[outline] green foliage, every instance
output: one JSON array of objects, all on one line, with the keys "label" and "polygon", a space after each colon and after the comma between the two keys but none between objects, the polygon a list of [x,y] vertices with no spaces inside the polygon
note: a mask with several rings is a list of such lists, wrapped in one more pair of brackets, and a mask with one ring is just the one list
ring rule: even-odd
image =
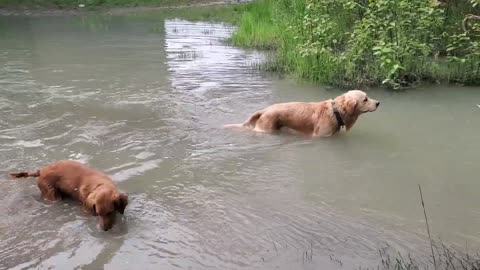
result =
[{"label": "green foliage", "polygon": [[271,36],[274,31],[270,29],[274,26],[268,23],[258,25],[253,15],[247,14],[243,15],[241,21],[244,26],[232,39],[233,42],[237,43],[241,43],[249,47],[255,47],[261,49],[272,49],[276,46],[275,38]]},{"label": "green foliage", "polygon": [[[350,37],[349,44],[346,54],[346,61],[351,62],[346,71],[348,80],[355,79],[356,75],[369,76],[368,80],[375,82],[382,81],[395,88],[411,81],[424,74],[431,62],[427,59],[432,53],[435,36],[435,29],[442,21],[442,10],[433,8],[430,0],[418,0],[414,1],[402,0],[378,0],[369,2],[365,7],[356,5],[356,8],[363,9],[362,18],[356,21],[353,32]],[[368,65],[362,65],[365,59],[369,60]]]},{"label": "green foliage", "polygon": [[236,44],[241,44],[248,47],[253,47],[261,49],[275,49],[278,42],[277,38],[279,30],[273,22],[272,9],[269,8],[272,0],[267,0],[265,1],[261,1],[250,3],[244,6],[245,11],[240,19],[240,25],[242,25],[232,38],[232,42]]},{"label": "green foliage", "polygon": [[[251,42],[251,37],[257,40],[261,28],[268,25],[270,39],[278,43],[268,45],[276,48],[278,69],[294,72],[303,77],[324,83],[345,86],[353,86],[369,84],[383,84],[393,88],[410,86],[421,80],[434,81],[457,82],[472,84],[480,84],[479,60],[479,15],[480,0],[457,1],[405,0],[260,0],[251,5],[256,7],[248,10],[240,24],[239,29],[233,40],[238,45],[255,46],[256,42]],[[259,20],[253,14],[264,14]],[[271,12],[261,11],[267,9]]]}]

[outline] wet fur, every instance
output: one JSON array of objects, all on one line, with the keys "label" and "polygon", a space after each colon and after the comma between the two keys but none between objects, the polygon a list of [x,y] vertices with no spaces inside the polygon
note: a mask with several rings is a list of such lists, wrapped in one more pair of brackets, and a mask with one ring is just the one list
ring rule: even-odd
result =
[{"label": "wet fur", "polygon": [[[332,106],[332,99],[324,101],[307,103],[303,102],[278,103],[253,113],[243,124],[230,124],[223,126],[229,128],[247,128],[259,132],[266,132],[270,133],[279,131],[283,128],[291,129],[302,133],[309,136],[329,137],[339,131],[340,127],[335,117]],[[352,90],[334,99],[337,105],[338,110],[345,124],[347,131],[351,129],[357,120],[360,114],[375,111],[380,103],[376,100],[368,98],[365,92],[358,90]]]},{"label": "wet fur", "polygon": [[44,198],[51,201],[55,201],[67,196],[82,203],[85,208],[93,215],[98,216],[101,228],[106,231],[113,226],[116,212],[123,214],[125,209],[128,204],[128,195],[118,192],[113,182],[108,176],[103,173],[88,167],[78,162],[66,160],[53,163],[33,173],[25,172],[11,173],[10,175],[15,178],[38,177],[37,184]]}]

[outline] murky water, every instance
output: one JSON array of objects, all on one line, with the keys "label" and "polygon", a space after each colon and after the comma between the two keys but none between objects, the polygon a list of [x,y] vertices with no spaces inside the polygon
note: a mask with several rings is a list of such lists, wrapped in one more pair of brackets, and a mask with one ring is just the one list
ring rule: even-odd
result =
[{"label": "murky water", "polygon": [[423,254],[428,252],[423,216],[419,201],[418,184],[422,185],[433,235],[452,244],[480,247],[480,220],[478,164],[480,132],[480,90],[473,88],[437,86],[396,93],[382,90],[368,90],[369,94],[383,103],[378,111],[362,117],[350,133],[327,139],[309,139],[288,135],[278,136],[223,130],[223,124],[243,121],[252,111],[275,102],[323,100],[340,94],[342,90],[306,85],[260,73],[252,67],[264,57],[261,53],[230,47],[221,42],[234,30],[226,25],[172,20],[162,21],[126,16],[86,18],[85,17],[4,17],[0,19],[0,149],[2,174],[18,169],[33,169],[59,159],[80,160],[109,173],[121,189],[131,194],[125,216],[113,230],[105,233],[96,229],[96,221],[71,202],[48,203],[41,200],[34,179],[21,181],[0,180],[0,269],[100,269],[341,269],[377,265],[379,249],[388,245],[395,251]]}]

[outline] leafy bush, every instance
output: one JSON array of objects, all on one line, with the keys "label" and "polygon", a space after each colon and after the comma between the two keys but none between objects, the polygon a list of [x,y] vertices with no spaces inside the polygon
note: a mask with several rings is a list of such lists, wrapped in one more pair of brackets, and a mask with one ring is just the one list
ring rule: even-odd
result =
[{"label": "leafy bush", "polygon": [[[303,77],[313,80],[336,85],[347,86],[382,84],[395,88],[410,86],[420,81],[434,81],[457,82],[472,84],[480,84],[480,36],[479,21],[480,0],[457,1],[405,0],[263,0],[253,3],[244,16],[250,20],[242,20],[234,40],[238,45],[255,46],[261,29],[268,23],[268,40],[278,43],[267,46],[276,48],[278,69],[294,72]],[[253,13],[265,16],[249,16]],[[269,12],[261,11],[268,8]]]}]

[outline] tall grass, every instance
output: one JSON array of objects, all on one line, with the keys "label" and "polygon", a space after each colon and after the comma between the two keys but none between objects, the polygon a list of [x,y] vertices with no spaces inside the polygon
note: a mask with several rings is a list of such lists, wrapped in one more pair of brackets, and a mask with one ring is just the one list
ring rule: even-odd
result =
[{"label": "tall grass", "polygon": [[273,20],[271,5],[273,0],[268,0],[266,1],[258,1],[247,5],[246,10],[241,17],[239,23],[241,26],[232,37],[232,42],[235,44],[241,44],[242,46],[253,47],[263,49],[275,49],[279,43],[278,36],[279,29]]},{"label": "tall grass", "polygon": [[468,84],[480,84],[480,22],[472,21],[468,30],[462,29],[462,21],[466,14],[480,14],[480,6],[473,3],[478,0],[460,1],[448,1],[444,4],[436,4],[430,0],[260,0],[249,4],[232,39],[235,45],[262,48],[275,48],[275,69],[294,73],[301,77],[324,83],[342,86],[376,85],[383,84],[394,88],[407,87],[421,81],[458,82]]},{"label": "tall grass", "polygon": [[[456,248],[450,247],[440,241],[432,242],[434,255],[437,259],[433,262],[433,257],[412,256],[411,254],[403,255],[399,253],[394,253],[388,245],[386,247],[379,249],[380,264],[376,267],[370,269],[394,270],[472,270],[476,270],[480,269],[480,256],[478,253],[472,254],[469,253],[468,249],[464,251],[460,251]],[[370,268],[358,268],[359,270],[364,269],[368,269]]]}]

